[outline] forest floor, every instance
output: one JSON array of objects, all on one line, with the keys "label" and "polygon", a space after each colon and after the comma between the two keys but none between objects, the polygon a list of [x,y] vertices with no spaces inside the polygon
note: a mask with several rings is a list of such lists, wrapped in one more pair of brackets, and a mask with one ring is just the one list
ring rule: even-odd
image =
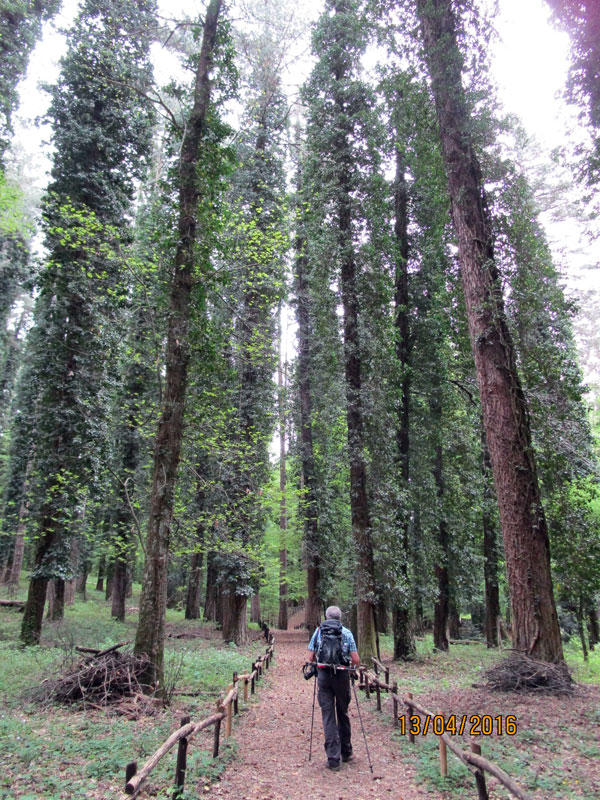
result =
[{"label": "forest floor", "polygon": [[[73,645],[103,647],[133,637],[137,619],[136,594],[132,599],[124,625],[110,619],[110,609],[102,594],[89,589],[88,600],[68,608],[62,625],[45,623],[41,648],[21,648],[17,642],[21,616],[13,610],[0,609],[0,800],[105,800],[122,796],[125,763],[136,759],[140,765],[177,728],[184,713],[198,721],[212,712],[218,692],[231,680],[232,670],[244,671],[264,648],[258,630],[247,649],[224,644],[215,628],[197,621],[184,621],[182,611],[168,611],[168,632],[190,638],[168,638],[166,658],[168,682],[179,690],[195,690],[197,696],[175,695],[170,706],[151,717],[129,719],[117,713],[79,707],[40,706],[31,700],[29,690],[79,657]],[[419,736],[414,745],[391,726],[391,701],[384,697],[382,714],[376,711],[374,699],[358,695],[374,770],[373,777],[369,770],[354,697],[350,707],[355,758],[337,773],[326,771],[320,712],[316,705],[312,761],[308,762],[313,682],[303,680],[300,668],[306,657],[307,631],[293,631],[293,619],[289,631],[276,633],[275,662],[234,724],[232,738],[222,745],[220,758],[213,760],[210,753],[212,730],[196,736],[189,747],[187,786],[181,800],[203,797],[219,800],[305,800],[306,796],[336,800],[380,799],[469,800],[477,796],[473,778],[449,751],[449,777],[440,779],[437,740],[433,735]],[[418,641],[419,659],[409,664],[392,663],[389,637],[382,637],[382,654],[402,692],[411,691],[424,706],[445,715],[516,716],[517,734],[479,737],[483,755],[502,767],[536,800],[600,800],[600,652],[598,648],[584,664],[574,641],[568,645],[566,655],[577,682],[576,693],[563,699],[493,693],[482,687],[484,670],[500,656],[481,645],[452,646],[448,654],[433,653],[430,635]],[[164,758],[144,785],[140,797],[166,800],[172,796],[175,750]],[[505,800],[509,795],[490,778],[490,800]],[[468,749],[469,737],[464,735],[461,742]]]}]

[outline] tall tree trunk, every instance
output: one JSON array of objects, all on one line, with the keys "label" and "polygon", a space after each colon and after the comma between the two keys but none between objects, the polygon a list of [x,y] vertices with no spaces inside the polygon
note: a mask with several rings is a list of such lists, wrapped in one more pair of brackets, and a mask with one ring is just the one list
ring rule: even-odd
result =
[{"label": "tall tree trunk", "polygon": [[246,645],[249,641],[247,618],[247,597],[242,595],[235,594],[233,591],[223,593],[223,640],[229,642],[234,642],[238,645]]},{"label": "tall tree trunk", "polygon": [[[199,619],[200,611],[204,554],[204,549],[199,551],[192,554],[187,586],[185,609],[185,619]],[[196,491],[196,505],[198,517],[195,540],[197,546],[204,548],[205,536],[205,526],[202,517],[205,509],[206,493],[205,466],[202,459],[198,459],[196,467],[197,478]]]},{"label": "tall tree trunk", "polygon": [[39,644],[42,628],[48,581],[48,577],[43,576],[43,568],[47,556],[54,546],[60,534],[59,527],[55,520],[55,513],[51,504],[46,504],[43,510],[40,529],[43,533],[37,543],[33,566],[34,572],[29,585],[28,596],[23,615],[20,637],[24,644],[29,645]]},{"label": "tall tree trunk", "polygon": [[[280,550],[279,554],[280,566],[279,591],[279,606],[278,629],[287,631],[288,625],[288,612],[287,595],[288,591],[287,578],[287,544],[286,540],[287,526],[286,481],[286,445],[285,441],[286,429],[285,387],[280,352],[278,367],[279,409],[280,464]],[[280,342],[282,341],[281,330],[281,308],[280,311]]]},{"label": "tall tree trunk", "polygon": [[374,561],[368,501],[366,467],[364,457],[364,442],[361,377],[361,354],[359,328],[359,302],[357,284],[357,269],[354,246],[352,199],[354,162],[352,154],[352,118],[342,86],[348,80],[346,56],[340,53],[333,59],[332,66],[335,79],[335,87],[333,92],[334,114],[338,123],[333,156],[337,162],[336,177],[337,182],[335,203],[338,229],[338,253],[341,264],[341,288],[343,319],[347,433],[350,468],[350,497],[351,519],[356,555],[357,625],[359,655],[364,663],[371,663],[371,657],[376,655],[376,646]]},{"label": "tall tree trunk", "polygon": [[[400,402],[396,431],[398,468],[402,492],[407,497],[410,473],[410,405],[411,359],[410,304],[408,266],[409,247],[408,234],[408,192],[405,175],[405,166],[397,124],[396,129],[396,171],[394,189],[394,201],[395,217],[394,232],[397,250],[396,263],[394,309],[395,316],[396,356],[401,371]],[[398,510],[396,523],[399,535],[398,557],[403,585],[402,599],[396,602],[393,611],[394,641],[394,658],[406,661],[416,657],[416,647],[410,617],[410,600],[411,596],[409,574],[410,553],[409,530],[409,508],[403,507]]]},{"label": "tall tree trunk", "polygon": [[450,574],[450,588],[449,595],[448,618],[448,625],[447,630],[449,639],[460,639],[460,612],[456,602],[453,580]]},{"label": "tall tree trunk", "polygon": [[498,634],[498,620],[500,613],[499,588],[498,581],[498,547],[496,526],[491,511],[492,496],[491,485],[491,464],[484,431],[482,426],[481,438],[482,446],[483,502],[482,522],[484,539],[483,543],[485,595],[485,631],[487,648],[499,647]]},{"label": "tall tree trunk", "polygon": [[251,621],[255,623],[259,623],[261,619],[261,610],[260,595],[258,591],[251,596],[251,606],[250,617]]},{"label": "tall tree trunk", "polygon": [[125,615],[126,595],[128,583],[128,570],[127,557],[119,555],[115,558],[112,576],[111,616],[120,622],[125,622]]},{"label": "tall tree trunk", "polygon": [[434,571],[437,582],[438,593],[434,608],[434,619],[433,638],[434,648],[441,651],[447,651],[449,647],[447,635],[450,593],[448,560],[449,554],[449,533],[443,507],[444,493],[443,464],[443,453],[441,444],[437,444],[435,451],[434,476],[437,489],[439,507],[438,540],[438,556],[434,565]]},{"label": "tall tree trunk", "polygon": [[587,662],[589,657],[588,654],[588,650],[586,645],[584,619],[584,604],[582,596],[580,595],[576,608],[576,613],[577,627],[582,649],[583,659]]},{"label": "tall tree trunk", "polygon": [[111,600],[112,596],[113,587],[114,569],[114,560],[111,558],[108,562],[106,576],[105,601]]},{"label": "tall tree trunk", "polygon": [[87,581],[90,569],[90,563],[87,558],[83,560],[80,573],[76,581],[76,592],[82,595],[83,601],[87,600],[86,591],[87,585]]},{"label": "tall tree trunk", "polygon": [[205,17],[202,43],[195,76],[194,103],[186,124],[180,155],[179,170],[179,211],[177,248],[171,290],[166,359],[165,394],[155,442],[153,476],[150,503],[145,565],[140,603],[139,621],[134,649],[137,654],[146,654],[152,666],[144,677],[146,683],[163,685],[164,631],[166,610],[170,528],[173,509],[173,494],[181,447],[189,355],[188,329],[193,276],[196,260],[197,217],[201,188],[198,175],[199,154],[205,134],[211,87],[210,72],[217,33],[217,26],[222,0],[210,0]]},{"label": "tall tree trunk", "polygon": [[104,554],[99,558],[97,580],[96,587],[96,591],[104,592],[104,580],[106,572],[106,557]]},{"label": "tall tree trunk", "polygon": [[33,463],[33,457],[31,457],[27,464],[24,482],[22,499],[20,504],[16,534],[10,566],[7,576],[8,591],[10,595],[16,594],[20,580],[25,548],[25,538],[27,518],[29,506],[28,493],[30,484],[29,479]]},{"label": "tall tree trunk", "polygon": [[64,620],[65,594],[65,580],[58,578],[50,582],[48,588],[48,609],[47,618],[54,622],[58,622]]},{"label": "tall tree trunk", "polygon": [[595,645],[600,644],[600,629],[597,610],[594,604],[594,600],[592,599],[588,606],[587,617],[588,615],[588,634],[590,650],[594,651]]},{"label": "tall tree trunk", "polygon": [[[311,345],[312,333],[310,311],[310,290],[308,280],[308,260],[306,254],[307,243],[303,227],[302,207],[296,211],[295,271],[296,315],[298,325],[297,338],[298,344],[297,365],[301,435],[301,487],[299,509],[303,524],[303,549],[307,572],[307,596],[305,606],[305,624],[311,632],[319,625],[321,617],[319,536],[318,524],[312,429],[311,367]],[[302,175],[300,167],[298,173],[298,193],[302,197]]]},{"label": "tall tree trunk", "polygon": [[222,622],[222,615],[221,588],[217,581],[217,570],[215,564],[215,558],[216,554],[210,551],[207,555],[206,587],[204,611],[204,617],[207,621]]},{"label": "tall tree trunk", "polygon": [[188,579],[185,609],[185,619],[198,619],[200,616],[200,605],[202,584],[203,552],[192,553]]},{"label": "tall tree trunk", "polygon": [[485,431],[490,454],[499,507],[513,614],[513,648],[537,659],[553,662],[564,659],[553,593],[547,525],[540,497],[526,403],[517,373],[514,349],[505,316],[501,284],[494,258],[492,235],[480,167],[472,145],[471,124],[461,77],[462,60],[458,46],[451,0],[415,0],[422,27],[425,53],[430,73],[451,200],[453,222],[456,230],[469,327],[478,380]]}]

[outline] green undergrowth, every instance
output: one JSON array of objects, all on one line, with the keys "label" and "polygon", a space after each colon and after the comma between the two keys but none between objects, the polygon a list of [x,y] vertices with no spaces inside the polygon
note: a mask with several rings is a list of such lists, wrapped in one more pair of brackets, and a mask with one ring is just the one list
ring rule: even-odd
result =
[{"label": "green undergrowth", "polygon": [[[140,765],[178,726],[183,714],[199,720],[213,712],[219,691],[224,690],[235,672],[247,672],[251,663],[265,648],[258,640],[243,649],[223,643],[208,625],[184,620],[182,612],[169,610],[168,621],[176,623],[178,632],[207,633],[207,638],[167,639],[165,658],[165,678],[167,689],[194,692],[194,696],[174,695],[168,708],[158,711],[155,716],[129,720],[112,712],[108,714],[98,710],[35,704],[28,694],[44,680],[75,664],[82,656],[74,650],[76,645],[103,648],[135,637],[139,586],[135,588],[126,622],[121,624],[110,619],[110,606],[99,592],[88,590],[88,601],[77,599],[74,605],[65,609],[65,621],[60,625],[45,622],[41,646],[23,648],[18,642],[21,615],[13,610],[0,609],[0,800],[57,800],[61,798],[85,798],[99,800],[123,793],[125,764],[135,760]],[[192,739],[188,754],[187,788],[182,798],[198,797],[198,788],[215,781],[235,751],[235,742],[222,743],[220,757],[212,759],[212,728]],[[176,748],[162,759],[144,786],[144,795],[159,798],[172,798]]]}]

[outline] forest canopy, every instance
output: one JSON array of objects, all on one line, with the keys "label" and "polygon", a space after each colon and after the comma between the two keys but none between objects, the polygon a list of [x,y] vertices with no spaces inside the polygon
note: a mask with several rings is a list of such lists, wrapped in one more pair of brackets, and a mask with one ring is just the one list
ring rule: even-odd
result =
[{"label": "forest canopy", "polygon": [[[514,649],[538,660],[562,663],[564,636],[576,632],[585,653],[599,643],[600,551],[596,289],[576,299],[565,293],[565,272],[543,223],[551,212],[589,227],[597,190],[598,122],[597,18],[590,4],[549,0],[555,19],[572,36],[572,67],[565,90],[586,133],[549,158],[499,101],[487,60],[495,22],[487,4],[468,0],[322,0],[310,26],[295,2],[205,2],[198,17],[170,18],[151,0],[82,0],[68,30],[57,83],[46,86],[53,153],[50,178],[42,198],[32,197],[11,137],[20,81],[45,21],[56,15],[58,3],[31,3],[0,11],[0,448],[0,582],[9,597],[26,578],[29,589],[20,633],[24,644],[40,643],[45,609],[55,621],[91,577],[106,591],[107,613],[123,623],[132,583],[142,583],[135,651],[148,657],[148,684],[163,683],[166,608],[217,624],[225,641],[246,644],[251,622],[287,629],[289,609],[304,608],[307,628],[314,628],[331,602],[349,615],[363,662],[377,654],[379,634],[392,634],[395,659],[414,659],[416,636],[430,628],[438,652],[461,636],[461,623],[492,647],[510,635]],[[180,65],[164,86],[154,75],[159,51]]]}]

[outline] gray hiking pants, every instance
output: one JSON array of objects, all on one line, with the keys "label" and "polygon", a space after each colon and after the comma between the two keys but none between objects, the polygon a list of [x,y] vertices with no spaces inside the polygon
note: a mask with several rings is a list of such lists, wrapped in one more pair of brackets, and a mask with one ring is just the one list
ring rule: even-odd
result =
[{"label": "gray hiking pants", "polygon": [[330,764],[338,764],[342,756],[348,756],[352,754],[351,736],[351,726],[348,712],[351,696],[349,672],[345,670],[334,673],[327,668],[318,668],[318,701],[321,709],[325,739],[324,747]]}]

